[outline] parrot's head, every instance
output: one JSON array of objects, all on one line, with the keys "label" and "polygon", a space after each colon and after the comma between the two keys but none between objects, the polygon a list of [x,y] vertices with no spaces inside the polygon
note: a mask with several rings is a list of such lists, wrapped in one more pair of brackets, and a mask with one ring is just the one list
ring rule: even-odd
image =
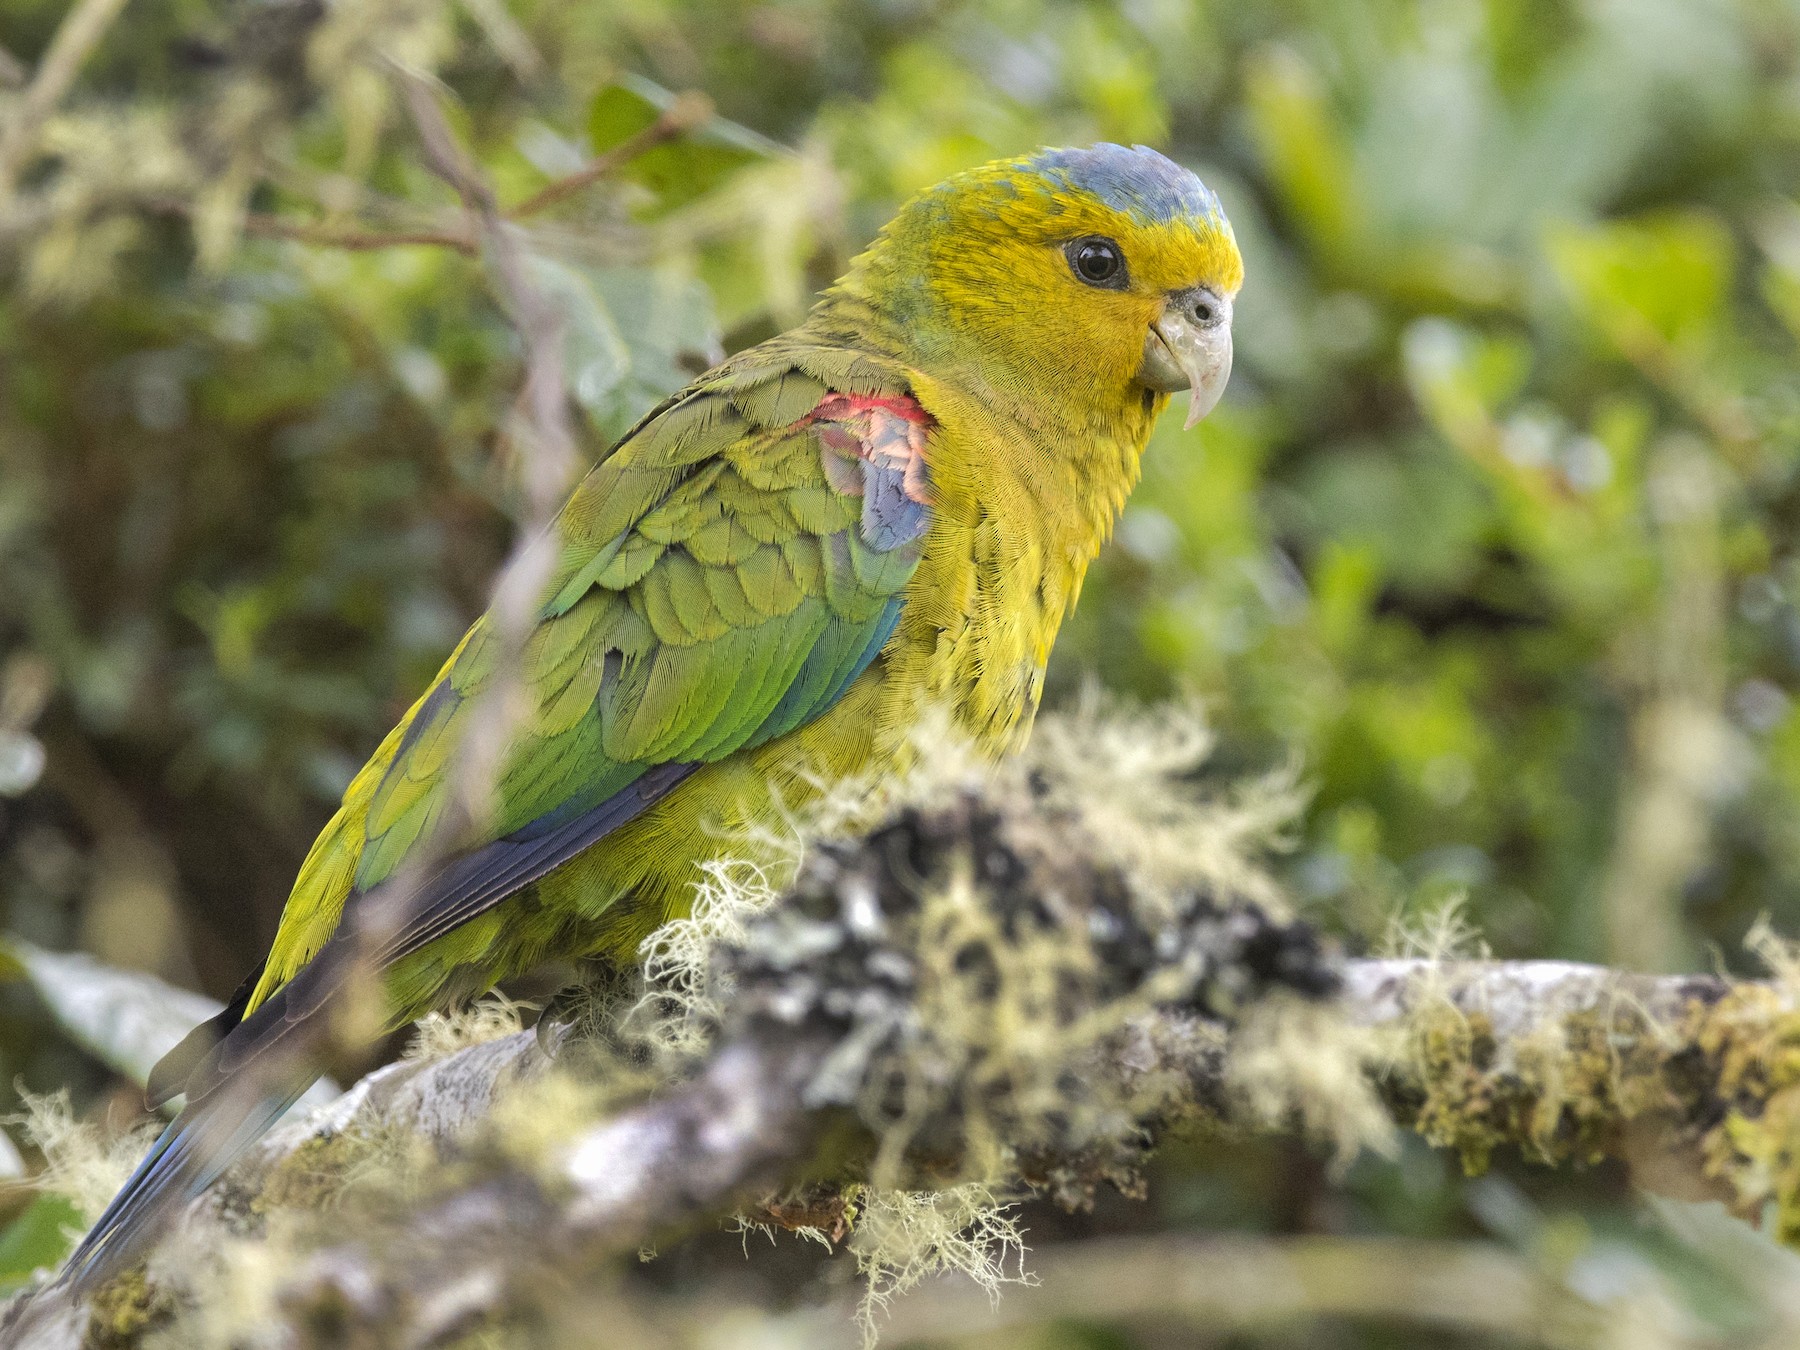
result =
[{"label": "parrot's head", "polygon": [[1230,371],[1232,304],[1244,276],[1241,256],[1218,200],[1196,175],[1149,148],[1101,144],[1086,148],[1054,149],[969,170],[928,189],[903,207],[844,283],[915,343],[917,360],[943,374],[967,373],[992,391],[1012,398],[1096,407],[1139,401],[1156,406],[1168,392],[1192,390],[1188,426],[1213,409]]}]

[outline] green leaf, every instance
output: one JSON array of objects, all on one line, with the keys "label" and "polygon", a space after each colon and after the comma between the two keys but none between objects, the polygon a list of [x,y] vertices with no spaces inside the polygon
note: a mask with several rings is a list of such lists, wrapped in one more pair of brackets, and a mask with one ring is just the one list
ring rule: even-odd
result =
[{"label": "green leaf", "polygon": [[45,1192],[39,1195],[24,1211],[0,1232],[0,1293],[9,1293],[27,1284],[36,1271],[53,1267],[60,1263],[72,1247],[72,1236],[84,1226],[81,1216],[67,1198]]},{"label": "green leaf", "polygon": [[1688,349],[1709,346],[1717,331],[1733,274],[1734,250],[1728,230],[1710,214],[1689,210],[1585,227],[1563,225],[1551,231],[1546,242],[1549,256],[1578,313],[1622,351],[1635,354],[1648,340]]},{"label": "green leaf", "polygon": [[[666,211],[690,202],[719,186],[728,176],[751,162],[779,153],[781,147],[754,132],[716,116],[681,137],[650,148],[619,169],[617,178],[636,183],[655,194],[657,210]],[[652,125],[676,96],[647,80],[630,77],[599,91],[588,108],[588,134],[596,154],[615,148]]]},{"label": "green leaf", "polygon": [[590,273],[591,281],[619,325],[630,353],[630,369],[618,392],[619,414],[633,421],[652,405],[689,383],[700,370],[724,359],[709,291],[700,281],[677,268],[596,268]]},{"label": "green leaf", "polygon": [[601,433],[615,437],[658,401],[690,382],[699,369],[722,359],[709,296],[703,284],[676,269],[599,267],[536,255],[529,259],[535,282],[565,315],[566,368],[572,392]]},{"label": "green leaf", "polygon": [[757,158],[754,154],[736,145],[697,137],[664,143],[637,157],[628,168],[626,175],[656,193],[662,210],[672,209],[701,197],[721,184],[728,176]]},{"label": "green leaf", "polygon": [[[33,987],[67,1037],[130,1081],[143,1085],[155,1063],[199,1023],[215,1015],[223,1005],[205,996],[176,988],[148,974],[111,968],[84,954],[49,952],[15,937],[0,937],[0,975],[22,976]],[[322,1079],[294,1109],[298,1112],[311,1111],[340,1095],[337,1087]]]},{"label": "green leaf", "polygon": [[566,372],[572,394],[589,413],[604,424],[606,412],[613,407],[613,394],[630,370],[631,356],[617,323],[585,271],[576,265],[534,254],[528,260],[534,283],[564,315]]},{"label": "green leaf", "polygon": [[590,104],[588,116],[588,132],[594,153],[599,154],[611,149],[655,123],[661,110],[657,104],[643,94],[622,84],[613,84],[601,89]]},{"label": "green leaf", "polygon": [[[780,144],[740,124],[715,115],[692,133],[694,137],[713,143],[738,149],[749,156],[765,158],[778,156],[784,152]],[[647,101],[660,113],[673,104],[678,95],[641,76],[626,75],[621,82],[626,89]]]}]

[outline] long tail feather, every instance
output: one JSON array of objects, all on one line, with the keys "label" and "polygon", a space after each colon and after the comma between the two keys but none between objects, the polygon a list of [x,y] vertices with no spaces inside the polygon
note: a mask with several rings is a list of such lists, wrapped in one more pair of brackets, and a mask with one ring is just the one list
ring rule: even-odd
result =
[{"label": "long tail feather", "polygon": [[265,1133],[310,1086],[310,1077],[287,1095],[240,1103],[237,1094],[228,1092],[190,1105],[165,1130],[71,1256],[59,1281],[78,1296],[84,1295],[137,1260],[181,1205],[201,1194]]},{"label": "long tail feather", "polygon": [[156,1110],[186,1090],[187,1081],[201,1062],[243,1019],[255,989],[262,976],[267,960],[256,965],[221,1011],[197,1026],[152,1067],[145,1085],[146,1104]]},{"label": "long tail feather", "polygon": [[[524,830],[447,863],[409,895],[409,911],[381,935],[359,933],[353,923],[325,943],[308,965],[216,1041],[213,1022],[202,1026],[172,1054],[156,1090],[167,1093],[188,1056],[197,1059],[182,1085],[189,1100],[71,1256],[60,1282],[78,1293],[90,1290],[140,1258],[177,1211],[225,1172],[313,1083],[335,997],[360,966],[382,970],[505,899],[641,812],[695,770],[694,764],[664,764],[577,817],[544,830]],[[369,916],[382,895],[380,887],[359,898],[359,912]],[[223,1030],[236,1006],[213,1020]]]}]

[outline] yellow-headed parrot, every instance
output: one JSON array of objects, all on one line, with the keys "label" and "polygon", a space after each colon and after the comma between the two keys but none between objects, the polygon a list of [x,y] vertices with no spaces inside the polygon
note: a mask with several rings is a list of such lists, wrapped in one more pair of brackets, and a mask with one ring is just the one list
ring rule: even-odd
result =
[{"label": "yellow-headed parrot", "polygon": [[[998,755],[1029,729],[1055,633],[1136,480],[1147,436],[1172,391],[1190,389],[1189,425],[1217,402],[1231,364],[1230,316],[1243,265],[1218,200],[1196,176],[1150,149],[1101,144],[997,162],[953,177],[913,198],[795,329],[738,354],[650,412],[581,483],[552,526],[558,559],[517,666],[528,706],[499,765],[492,813],[419,876],[409,873],[452,804],[455,750],[504,672],[491,616],[476,622],[431,685],[356,777],[301,868],[269,955],[225,1011],[178,1046],[151,1079],[153,1100],[186,1092],[187,1103],[73,1255],[67,1277],[84,1288],[135,1258],[173,1208],[208,1185],[304,1091],[313,1070],[302,1048],[332,1014],[357,970],[379,969],[394,1027],[554,956],[630,960],[651,930],[689,907],[698,864],[726,848],[730,833],[802,799],[822,781],[895,763],[924,709],[940,705],[973,742]],[[400,917],[372,933],[363,917],[404,884]]]}]

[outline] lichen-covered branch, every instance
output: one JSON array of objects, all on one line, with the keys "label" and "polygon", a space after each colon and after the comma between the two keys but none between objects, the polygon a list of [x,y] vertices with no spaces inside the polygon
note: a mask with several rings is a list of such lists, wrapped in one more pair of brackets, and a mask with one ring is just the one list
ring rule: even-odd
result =
[{"label": "lichen-covered branch", "polygon": [[[1549,1161],[1612,1154],[1644,1160],[1642,1144],[1627,1126],[1640,1119],[1661,1122],[1672,1145],[1702,1123],[1748,1143],[1746,1124],[1790,1084],[1768,1062],[1795,1032],[1791,1002],[1779,985],[1699,976],[1636,976],[1580,963],[1364,959],[1343,962],[1341,988],[1328,1006],[1349,1026],[1384,1035],[1362,1041],[1376,1052],[1367,1066],[1373,1084],[1402,1121],[1479,1165],[1495,1148],[1519,1148]],[[777,1087],[795,1073],[816,1072],[835,1046],[824,1038],[778,1051],[732,1047],[689,1084],[600,1124],[569,1144],[566,1181],[582,1199],[586,1224],[615,1225],[627,1208],[646,1213],[640,1186],[593,1162],[609,1156],[646,1175],[697,1160],[702,1147],[717,1161],[736,1157],[734,1186],[769,1162],[761,1121],[789,1130],[809,1112],[804,1102]],[[322,1140],[400,1126],[440,1149],[449,1149],[486,1119],[500,1093],[542,1077],[553,1065],[536,1033],[520,1032],[429,1061],[407,1060],[374,1073],[327,1111],[268,1139],[240,1176],[260,1178],[299,1150]],[[1183,1094],[1198,1110],[1220,1112],[1232,1089],[1231,1041],[1185,1010],[1165,1009],[1132,1025],[1114,1063],[1120,1075],[1142,1079],[1173,1073],[1186,1081]],[[721,1087],[741,1078],[762,1086],[733,1100],[760,1099],[734,1132],[700,1141],[684,1135],[684,1122],[713,1116],[704,1103],[730,1096]],[[788,1160],[805,1158],[807,1140],[802,1131],[784,1138]],[[1651,1180],[1674,1181],[1666,1169]]]},{"label": "lichen-covered branch", "polygon": [[[1789,1085],[1767,1072],[1792,1008],[1779,986],[1696,977],[1630,976],[1571,962],[1346,961],[1331,1008],[1346,1024],[1392,1036],[1366,1067],[1397,1116],[1476,1163],[1497,1147],[1517,1147],[1549,1160],[1614,1154],[1631,1160],[1652,1187],[1684,1193],[1722,1184],[1751,1206],[1783,1184],[1747,1130],[1774,1109],[1784,1121]],[[404,1229],[371,1225],[369,1236],[320,1247],[296,1268],[283,1299],[295,1316],[328,1308],[411,1344],[439,1344],[469,1330],[469,1320],[528,1305],[545,1283],[593,1269],[612,1253],[633,1251],[689,1221],[725,1213],[806,1172],[843,1102],[807,1100],[841,1043],[826,1035],[750,1035],[726,1044],[686,1083],[567,1137],[534,1168],[502,1165],[408,1213]],[[521,1032],[429,1062],[407,1061],[374,1074],[318,1119],[270,1138],[223,1192],[198,1206],[194,1221],[215,1231],[257,1204],[307,1202],[298,1180],[333,1166],[333,1147],[401,1129],[446,1151],[477,1134],[503,1096],[543,1085],[554,1067],[537,1034]],[[1109,1067],[1126,1096],[1147,1081],[1184,1084],[1162,1103],[1164,1119],[1192,1115],[1229,1128],[1245,1128],[1233,1042],[1198,1012],[1168,1007],[1132,1025]],[[1092,1154],[1039,1152],[1021,1172],[1091,1186],[1102,1175]],[[1405,1284],[1412,1296],[1470,1273],[1460,1268]],[[477,1306],[427,1297],[432,1291],[481,1288]],[[949,1313],[914,1313],[900,1325],[922,1335]],[[1280,1262],[1329,1263],[1325,1253],[1282,1251]],[[1238,1323],[1276,1314],[1261,1307],[1231,1313]],[[1436,1317],[1470,1325],[1464,1305]]]},{"label": "lichen-covered branch", "polygon": [[1627,1155],[1644,1128],[1654,1123],[1666,1148],[1686,1146],[1691,1128],[1716,1119],[1728,1107],[1718,1094],[1731,1091],[1719,1051],[1724,1040],[1744,1040],[1774,1028],[1760,1016],[1743,1025],[1736,1016],[1746,1002],[1761,1003],[1773,990],[1764,984],[1733,985],[1716,976],[1651,976],[1562,961],[1439,961],[1409,959],[1348,961],[1340,1006],[1348,1019],[1389,1033],[1381,1090],[1400,1121],[1417,1129],[1432,1143],[1457,1150],[1471,1170],[1480,1170],[1497,1148],[1516,1148],[1545,1162]]},{"label": "lichen-covered branch", "polygon": [[1482,1169],[1496,1149],[1511,1148],[1546,1163],[1622,1158],[1642,1187],[1680,1198],[1722,1198],[1748,1220],[1772,1211],[1774,1235],[1790,1245],[1800,1240],[1800,1168],[1793,1154],[1800,1131],[1800,1006],[1792,968],[1777,948],[1763,944],[1778,974],[1774,980],[1733,982],[1716,976],[1647,976],[1561,962],[1350,962],[1341,1003],[1348,1018],[1389,1030],[1388,1063],[1381,1087],[1397,1118],[1436,1145],[1457,1151],[1470,1171]]},{"label": "lichen-covered branch", "polygon": [[[978,790],[942,786],[881,810],[864,836],[815,845],[777,905],[702,913],[661,947],[641,996],[375,1073],[319,1116],[273,1135],[191,1211],[184,1235],[72,1323],[39,1308],[31,1345],[68,1346],[69,1326],[102,1325],[111,1344],[129,1345],[147,1327],[198,1316],[211,1280],[242,1283],[244,1263],[259,1271],[259,1317],[278,1319],[300,1346],[318,1325],[371,1344],[441,1345],[492,1327],[554,1337],[562,1290],[592,1287],[616,1262],[732,1214],[848,1242],[882,1289],[904,1288],[914,1268],[875,1248],[873,1214],[897,1195],[1044,1196],[1077,1208],[1108,1184],[1133,1193],[1143,1152],[1168,1130],[1302,1130],[1348,1158],[1408,1124],[1476,1169],[1503,1148],[1551,1163],[1618,1156],[1653,1190],[1722,1195],[1747,1215],[1773,1203],[1781,1236],[1800,1233],[1800,1181],[1789,1144],[1800,1126],[1793,984],[1629,975],[1572,963],[1340,959],[1310,929],[1234,888],[1242,860],[1218,843],[1267,806],[1253,797],[1132,836],[1118,829],[1119,792],[1079,781],[1092,759],[1074,755],[1075,769],[1040,760]],[[1181,881],[1170,829],[1209,859]]]}]

